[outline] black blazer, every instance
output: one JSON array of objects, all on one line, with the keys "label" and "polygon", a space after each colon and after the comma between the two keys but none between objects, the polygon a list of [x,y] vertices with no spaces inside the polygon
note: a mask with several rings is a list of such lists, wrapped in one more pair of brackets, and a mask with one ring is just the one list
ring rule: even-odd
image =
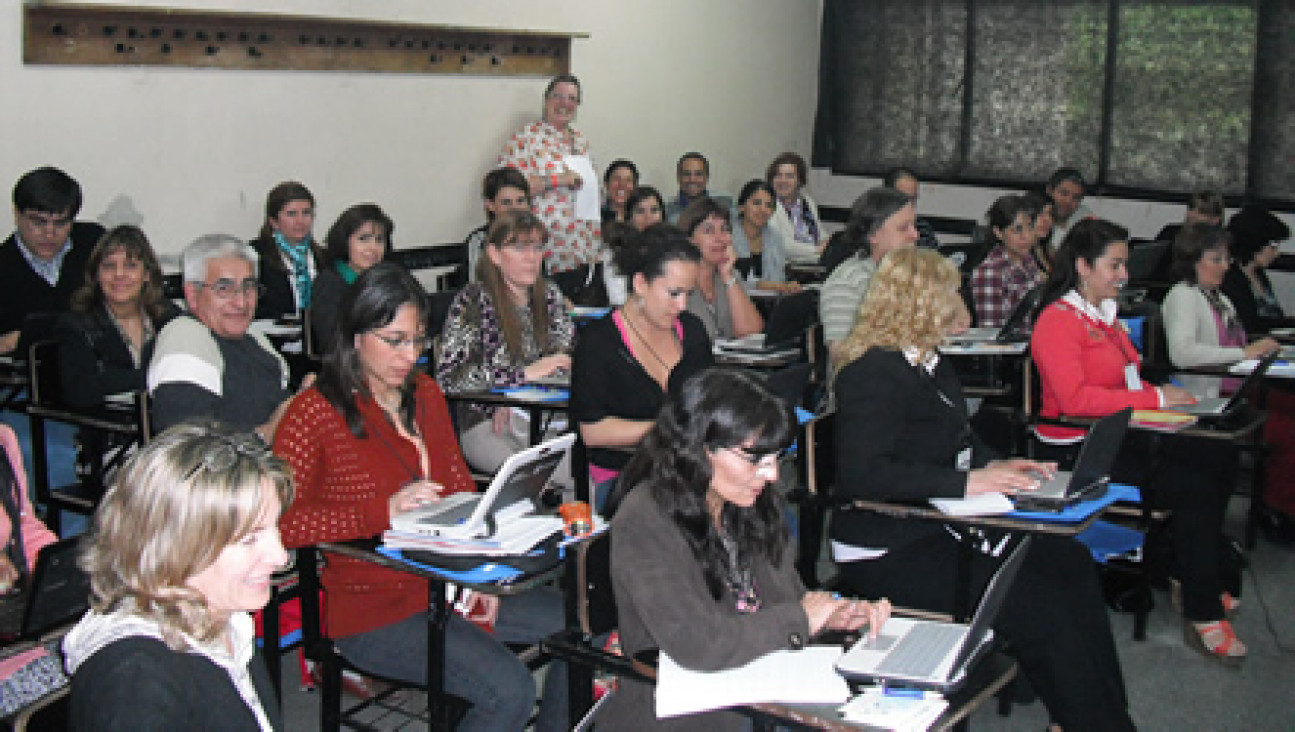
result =
[{"label": "black blazer", "polygon": [[[273,238],[257,238],[250,243],[259,253],[258,277],[260,282],[265,288],[264,294],[258,299],[255,316],[256,319],[273,319],[298,313],[288,269],[282,263],[282,254]],[[312,243],[312,253],[316,274],[323,271],[321,252],[318,245]]]},{"label": "black blazer", "polygon": [[[833,498],[843,502],[858,499],[923,505],[930,497],[961,497],[965,493],[967,473],[956,468],[957,455],[965,447],[973,448],[972,467],[981,467],[991,459],[990,451],[972,432],[958,378],[946,358],[940,360],[933,375],[911,365],[901,352],[875,347],[840,371],[836,380],[836,479]],[[873,548],[895,548],[942,530],[938,522],[891,518],[871,511],[838,511],[832,522],[832,538],[852,545]]]},{"label": "black blazer", "polygon": [[[107,395],[144,389],[147,360],[142,360],[140,368],[135,366],[126,343],[102,305],[87,313],[72,312],[61,314],[55,326],[55,335],[59,343],[59,361],[62,398],[69,406],[81,408],[101,405]],[[153,322],[155,334],[180,311],[167,300],[165,313]]]}]

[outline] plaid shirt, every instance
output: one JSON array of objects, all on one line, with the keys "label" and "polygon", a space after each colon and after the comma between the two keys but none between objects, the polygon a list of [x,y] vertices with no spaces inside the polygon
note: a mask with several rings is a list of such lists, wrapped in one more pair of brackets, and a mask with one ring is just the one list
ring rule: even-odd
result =
[{"label": "plaid shirt", "polygon": [[984,327],[1001,327],[1018,302],[1043,279],[1042,273],[1032,256],[1026,256],[1018,263],[1009,258],[1004,247],[1000,245],[994,248],[982,263],[975,268],[971,282],[973,299],[978,320],[977,325]]}]

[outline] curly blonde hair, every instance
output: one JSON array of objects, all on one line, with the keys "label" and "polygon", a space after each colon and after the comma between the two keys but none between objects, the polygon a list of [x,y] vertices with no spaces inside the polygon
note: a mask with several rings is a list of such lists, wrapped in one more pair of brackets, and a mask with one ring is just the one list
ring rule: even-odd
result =
[{"label": "curly blonde hair", "polygon": [[177,651],[188,648],[184,636],[208,643],[224,629],[224,620],[213,616],[200,592],[187,585],[188,580],[214,563],[224,548],[247,536],[255,526],[270,490],[278,497],[282,511],[293,498],[292,474],[286,462],[275,456],[253,436],[233,432],[213,422],[187,422],[174,427],[148,443],[120,469],[97,512],[90,535],[84,540],[81,565],[91,578],[93,608],[104,613],[121,610],[156,621],[168,646]]},{"label": "curly blonde hair", "polygon": [[944,338],[960,308],[960,273],[954,264],[936,252],[915,247],[905,247],[891,252],[884,257],[878,270],[871,280],[867,294],[858,312],[853,329],[841,344],[838,370],[860,357],[873,346],[900,350],[911,347],[918,349],[923,360],[932,353]]}]

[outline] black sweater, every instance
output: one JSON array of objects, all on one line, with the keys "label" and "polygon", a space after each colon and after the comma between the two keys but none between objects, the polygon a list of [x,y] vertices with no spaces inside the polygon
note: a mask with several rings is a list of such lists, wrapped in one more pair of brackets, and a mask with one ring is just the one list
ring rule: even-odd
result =
[{"label": "black sweater", "polygon": [[89,222],[75,222],[71,232],[72,246],[63,259],[57,284],[52,286],[33,270],[20,250],[20,245],[12,233],[0,246],[0,313],[0,335],[20,329],[26,316],[31,313],[67,311],[71,295],[85,283],[85,268],[91,251],[104,232],[103,226]]},{"label": "black sweater", "polygon": [[[145,637],[128,637],[103,647],[84,661],[73,676],[71,689],[70,730],[130,730],[138,732],[184,730],[259,730],[255,716],[240,696],[226,671],[201,655],[171,651],[161,640]],[[274,730],[282,729],[279,705],[259,654],[250,665],[252,680],[264,711]]]}]

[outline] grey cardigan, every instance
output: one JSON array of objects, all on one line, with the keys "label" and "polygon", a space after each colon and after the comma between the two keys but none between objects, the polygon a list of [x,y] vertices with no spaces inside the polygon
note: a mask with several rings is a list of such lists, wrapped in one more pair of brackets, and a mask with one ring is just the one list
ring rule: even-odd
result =
[{"label": "grey cardigan", "polygon": [[[619,616],[619,631],[624,652],[631,656],[646,649],[659,649],[686,668],[709,671],[739,666],[771,651],[787,649],[809,638],[808,620],[800,604],[805,590],[794,568],[795,547],[788,543],[778,564],[752,567],[762,606],[755,614],[738,614],[729,598],[716,602],[707,590],[700,565],[677,525],[654,500],[650,488],[640,485],[626,497],[611,524],[611,572]],[[655,719],[653,686],[622,678],[618,691],[599,717],[599,729],[720,731],[746,729],[747,720],[733,712],[716,712],[659,720]]]}]

